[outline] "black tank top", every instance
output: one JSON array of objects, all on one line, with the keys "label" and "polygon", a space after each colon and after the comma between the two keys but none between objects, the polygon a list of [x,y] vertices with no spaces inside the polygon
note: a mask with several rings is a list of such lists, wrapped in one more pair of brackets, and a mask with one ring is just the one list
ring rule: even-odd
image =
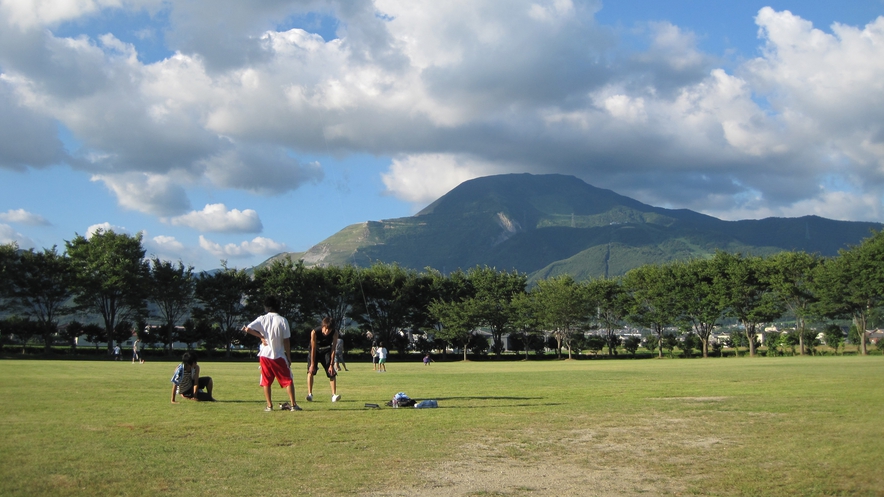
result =
[{"label": "black tank top", "polygon": [[321,328],[319,329],[313,330],[316,337],[316,341],[317,351],[323,351],[330,350],[334,336],[334,332],[332,331],[327,335],[323,335]]}]

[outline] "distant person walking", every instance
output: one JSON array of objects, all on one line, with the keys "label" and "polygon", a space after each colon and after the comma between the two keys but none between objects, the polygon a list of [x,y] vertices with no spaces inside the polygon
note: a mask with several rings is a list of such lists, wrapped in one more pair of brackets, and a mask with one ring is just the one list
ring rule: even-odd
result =
[{"label": "distant person walking", "polygon": [[334,360],[337,371],[341,371],[342,366],[345,371],[349,371],[349,370],[344,359],[344,342],[342,337],[337,340]]},{"label": "distant person walking", "polygon": [[133,364],[137,361],[142,364],[145,362],[142,354],[143,348],[143,343],[140,338],[136,338],[135,342],[133,344],[133,355],[132,362]]},{"label": "distant person walking", "polygon": [[115,361],[117,361],[121,360],[121,349],[118,344],[113,347],[113,357]]},{"label": "distant person walking", "polygon": [[291,368],[291,345],[290,341],[291,333],[287,319],[278,314],[279,302],[274,296],[267,296],[264,301],[265,314],[260,316],[251,323],[243,328],[244,332],[260,338],[262,343],[258,356],[260,365],[261,375],[260,385],[263,389],[266,402],[265,412],[273,411],[271,389],[275,378],[281,387],[286,389],[290,402],[281,404],[279,409],[290,411],[301,411],[295,400],[295,393]]},{"label": "distant person walking", "polygon": [[337,402],[340,398],[336,391],[336,372],[334,363],[336,352],[336,346],[339,337],[332,318],[326,316],[322,321],[320,329],[312,329],[310,337],[310,348],[308,360],[307,384],[308,392],[306,400],[313,401],[313,391],[314,377],[318,371],[318,363],[322,365],[330,385],[332,395],[331,402]]}]

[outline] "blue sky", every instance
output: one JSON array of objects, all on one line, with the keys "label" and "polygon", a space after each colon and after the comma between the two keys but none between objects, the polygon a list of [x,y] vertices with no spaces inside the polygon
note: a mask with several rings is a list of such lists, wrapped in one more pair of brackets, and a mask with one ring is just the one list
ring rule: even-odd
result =
[{"label": "blue sky", "polygon": [[533,0],[438,2],[431,0],[320,1],[0,0],[0,243],[15,242],[23,248],[51,247],[100,227],[143,234],[147,253],[209,270],[221,264],[248,268],[281,251],[303,251],[350,224],[411,215],[466,179],[510,172],[565,173],[654,205],[695,210],[726,219],[814,215],[837,219],[884,221],[884,1],[611,1]]}]

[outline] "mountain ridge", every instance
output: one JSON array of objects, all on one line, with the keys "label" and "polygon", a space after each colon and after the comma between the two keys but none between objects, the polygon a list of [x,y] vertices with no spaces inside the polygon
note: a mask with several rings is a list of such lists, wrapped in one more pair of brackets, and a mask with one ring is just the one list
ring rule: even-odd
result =
[{"label": "mountain ridge", "polygon": [[817,216],[727,221],[686,209],[668,209],[649,205],[609,190],[598,188],[572,176],[558,175],[507,174],[477,178],[464,182],[436,200],[413,216],[360,223],[348,226],[304,252],[279,254],[265,261],[263,265],[280,258],[301,259],[307,265],[352,265],[366,267],[376,262],[395,263],[418,271],[430,267],[445,273],[480,265],[527,273],[531,278],[570,274],[577,279],[618,276],[637,266],[695,257],[708,257],[718,249],[763,255],[788,250],[801,250],[826,256],[836,255],[838,250],[869,236],[872,229],[881,229],[881,223],[831,220]]}]

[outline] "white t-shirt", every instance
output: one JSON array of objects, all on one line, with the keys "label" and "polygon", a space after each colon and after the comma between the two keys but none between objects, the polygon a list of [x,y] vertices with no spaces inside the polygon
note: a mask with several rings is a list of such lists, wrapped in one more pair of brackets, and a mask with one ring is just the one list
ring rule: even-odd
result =
[{"label": "white t-shirt", "polygon": [[388,352],[386,348],[384,347],[379,347],[377,351],[377,355],[379,359],[386,359]]},{"label": "white t-shirt", "polygon": [[287,319],[274,312],[270,312],[259,317],[247,327],[255,330],[262,334],[267,342],[267,346],[262,345],[258,355],[260,357],[265,357],[269,359],[285,358],[285,354],[284,339],[290,338],[291,334]]}]

